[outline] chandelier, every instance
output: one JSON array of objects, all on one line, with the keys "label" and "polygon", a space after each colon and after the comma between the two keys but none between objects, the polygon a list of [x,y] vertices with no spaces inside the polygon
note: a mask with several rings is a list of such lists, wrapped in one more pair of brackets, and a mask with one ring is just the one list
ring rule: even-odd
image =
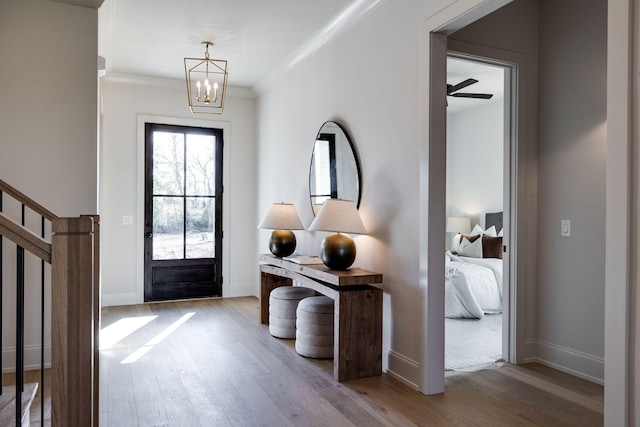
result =
[{"label": "chandelier", "polygon": [[209,41],[203,41],[201,44],[205,45],[205,58],[184,58],[189,107],[193,113],[222,114],[226,95],[228,73],[227,72],[227,60],[210,59],[209,54],[209,47],[214,44]]}]

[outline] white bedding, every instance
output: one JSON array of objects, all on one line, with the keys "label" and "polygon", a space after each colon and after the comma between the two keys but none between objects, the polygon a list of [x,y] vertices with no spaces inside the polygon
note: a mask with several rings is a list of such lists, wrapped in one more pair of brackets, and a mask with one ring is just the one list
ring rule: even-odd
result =
[{"label": "white bedding", "polygon": [[483,318],[485,314],[502,312],[502,260],[494,258],[474,258],[457,256],[447,252],[445,260],[445,316],[449,318]]}]

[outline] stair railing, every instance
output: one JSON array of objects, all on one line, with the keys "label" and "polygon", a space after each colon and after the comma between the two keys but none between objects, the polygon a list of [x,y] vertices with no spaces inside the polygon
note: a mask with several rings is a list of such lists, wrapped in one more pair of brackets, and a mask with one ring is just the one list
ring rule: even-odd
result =
[{"label": "stair railing", "polygon": [[[16,245],[16,407],[15,426],[22,426],[22,393],[24,389],[25,355],[24,329],[25,315],[25,250],[40,259],[40,291],[41,295],[40,320],[40,376],[41,422],[44,422],[44,394],[45,344],[44,340],[46,283],[45,264],[51,264],[51,396],[52,426],[98,426],[99,411],[98,402],[98,349],[97,341],[100,325],[99,253],[99,217],[95,215],[84,215],[77,218],[60,218],[0,179],[0,289],[4,289],[2,239],[6,238]],[[3,213],[3,202],[5,194],[21,205],[21,220],[19,224]],[[25,226],[26,208],[40,217],[40,236]],[[50,225],[51,241],[46,240],[45,232],[48,221]],[[0,317],[5,306],[0,290]],[[0,329],[0,349],[3,344]],[[0,350],[0,367],[2,362]]]}]

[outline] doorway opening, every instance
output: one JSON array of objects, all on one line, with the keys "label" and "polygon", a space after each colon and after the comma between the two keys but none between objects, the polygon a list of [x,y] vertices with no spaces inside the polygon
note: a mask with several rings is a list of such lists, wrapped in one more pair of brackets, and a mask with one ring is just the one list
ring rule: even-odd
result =
[{"label": "doorway opening", "polygon": [[203,128],[145,123],[145,180],[144,265],[144,302],[204,297],[222,296],[222,167],[223,133],[221,129]]},{"label": "doorway opening", "polygon": [[512,124],[511,95],[514,67],[495,60],[449,51],[447,55],[446,150],[446,212],[447,222],[445,244],[445,371],[475,370],[509,358],[509,274],[509,258],[507,250],[510,198],[510,161]]}]

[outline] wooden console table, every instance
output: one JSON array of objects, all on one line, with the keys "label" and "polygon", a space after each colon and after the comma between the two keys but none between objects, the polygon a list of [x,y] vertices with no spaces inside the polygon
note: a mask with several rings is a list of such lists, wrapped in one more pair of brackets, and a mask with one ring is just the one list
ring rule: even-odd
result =
[{"label": "wooden console table", "polygon": [[269,296],[271,291],[280,286],[292,286],[294,281],[307,288],[312,289],[334,300],[334,378],[338,381],[343,381],[382,374],[382,275],[356,268],[343,271],[329,270],[325,265],[303,265],[283,260],[270,255],[261,255],[259,259],[261,276],[260,317],[262,324],[269,324]]}]

